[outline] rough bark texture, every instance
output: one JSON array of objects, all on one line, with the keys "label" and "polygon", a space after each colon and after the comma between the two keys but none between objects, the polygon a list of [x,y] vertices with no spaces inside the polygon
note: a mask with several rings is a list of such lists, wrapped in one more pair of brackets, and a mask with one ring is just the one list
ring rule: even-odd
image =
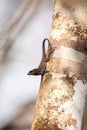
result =
[{"label": "rough bark texture", "polygon": [[55,3],[55,7],[52,22],[52,28],[50,40],[54,51],[53,52],[48,63],[46,68],[49,72],[45,74],[42,80],[38,97],[36,105],[36,110],[34,119],[31,130],[82,130],[83,119],[85,110],[86,103],[87,89],[87,22],[87,14],[86,16],[87,10],[87,0],[56,0]]}]

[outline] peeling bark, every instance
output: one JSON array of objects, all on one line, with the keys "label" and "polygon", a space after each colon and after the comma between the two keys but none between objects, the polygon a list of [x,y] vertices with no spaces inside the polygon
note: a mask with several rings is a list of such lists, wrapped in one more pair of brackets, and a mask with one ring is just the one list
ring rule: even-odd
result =
[{"label": "peeling bark", "polygon": [[47,69],[48,73],[45,74],[41,82],[40,89],[36,105],[36,110],[34,119],[31,130],[82,130],[83,121],[86,104],[87,90],[87,22],[87,15],[86,17],[87,9],[87,0],[56,0],[55,3],[55,7],[52,22],[52,28],[51,35],[50,39],[53,50],[54,50],[51,56],[49,61],[48,61],[46,69]]}]

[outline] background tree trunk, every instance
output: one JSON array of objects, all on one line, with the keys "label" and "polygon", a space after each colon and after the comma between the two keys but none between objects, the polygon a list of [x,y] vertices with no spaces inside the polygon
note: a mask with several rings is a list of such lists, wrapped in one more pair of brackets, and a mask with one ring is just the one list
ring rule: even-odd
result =
[{"label": "background tree trunk", "polygon": [[51,56],[46,68],[49,72],[45,74],[41,82],[40,89],[36,105],[36,110],[34,120],[32,126],[32,130],[82,130],[83,120],[86,105],[87,89],[87,23],[87,0],[56,0],[55,3],[55,7],[52,22],[52,28],[50,40],[53,50],[54,50]]}]

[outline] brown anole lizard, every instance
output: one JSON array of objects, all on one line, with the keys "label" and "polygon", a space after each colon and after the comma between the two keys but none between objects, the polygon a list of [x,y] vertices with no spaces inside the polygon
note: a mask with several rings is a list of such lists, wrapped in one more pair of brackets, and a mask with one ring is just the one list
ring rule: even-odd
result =
[{"label": "brown anole lizard", "polygon": [[[39,66],[37,66],[39,67],[32,70],[31,70],[26,74],[31,75],[41,75],[43,78],[44,73],[48,72],[46,70],[46,62],[48,62],[50,57],[51,52],[52,53],[51,49],[52,51],[52,47],[50,43],[49,38],[48,40],[47,38],[43,40],[42,47],[42,59]],[[45,45],[47,40],[48,42],[48,47],[49,51],[48,52],[48,57],[45,50]]]}]

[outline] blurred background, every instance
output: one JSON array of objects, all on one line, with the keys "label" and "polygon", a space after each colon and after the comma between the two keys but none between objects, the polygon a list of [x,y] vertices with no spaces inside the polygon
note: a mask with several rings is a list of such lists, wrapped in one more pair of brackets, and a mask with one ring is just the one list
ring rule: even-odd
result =
[{"label": "blurred background", "polygon": [[37,95],[38,95],[41,78],[40,76],[28,76],[27,73],[30,70],[38,66],[40,62],[42,55],[42,42],[44,38],[49,38],[50,36],[51,26],[53,11],[54,0],[0,0],[0,130],[11,130],[16,129],[26,130],[30,130],[34,114],[36,99]]},{"label": "blurred background", "polygon": [[42,53],[42,43],[43,39],[47,37],[48,38],[50,37],[51,25],[53,10],[53,0],[0,0],[0,129],[7,128],[5,129],[18,128],[28,128],[28,130],[31,126],[35,107],[36,98],[38,94],[41,77],[39,76],[29,76],[27,75],[28,71],[39,65],[41,59]]}]

